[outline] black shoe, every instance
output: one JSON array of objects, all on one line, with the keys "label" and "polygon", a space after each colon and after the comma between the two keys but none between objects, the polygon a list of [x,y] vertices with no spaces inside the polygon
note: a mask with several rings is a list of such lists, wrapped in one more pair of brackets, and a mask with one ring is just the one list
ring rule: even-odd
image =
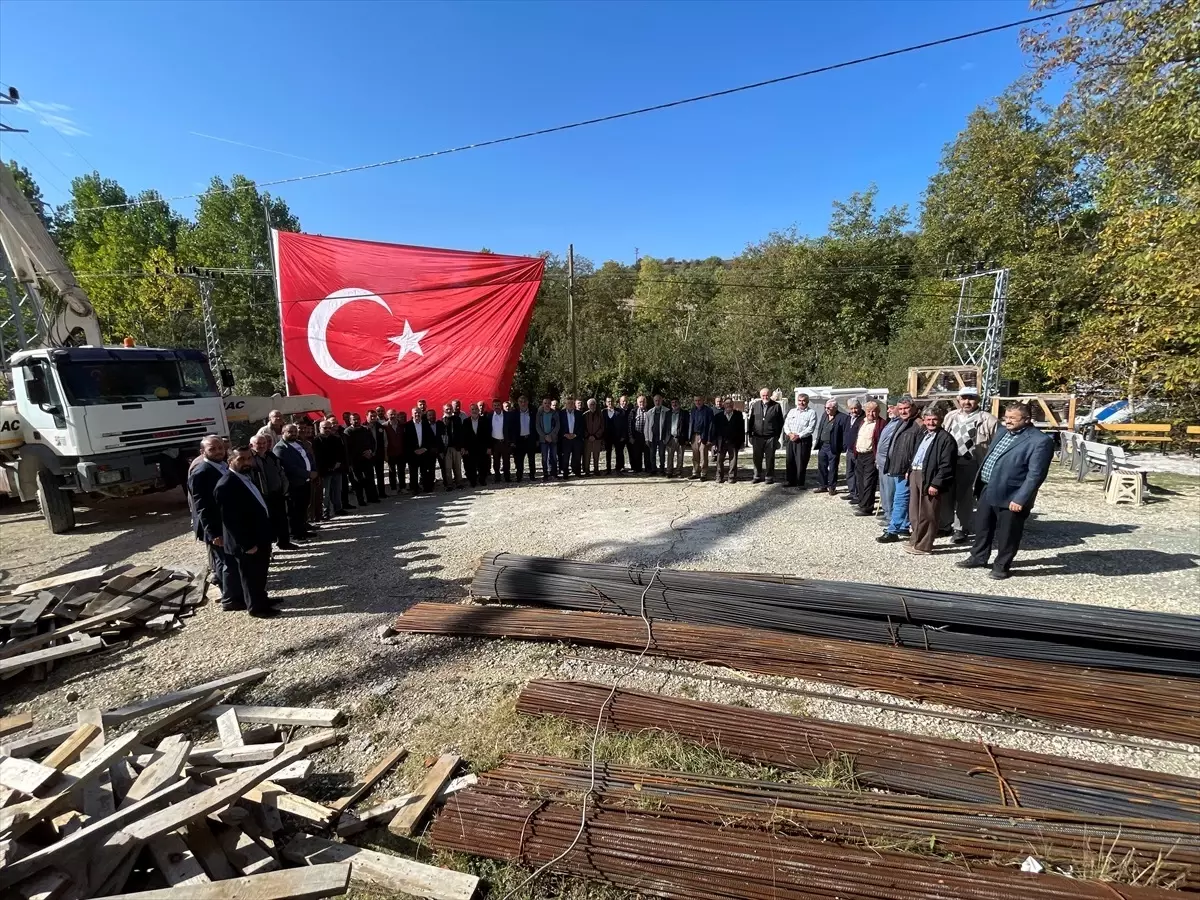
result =
[{"label": "black shoe", "polygon": [[963,531],[955,531],[952,538],[952,543],[959,545],[967,544],[971,542],[971,537]]},{"label": "black shoe", "polygon": [[701,477],[695,474],[691,474],[693,475],[688,476],[688,480],[697,480]]},{"label": "black shoe", "polygon": [[343,512],[357,509],[358,507],[357,505],[349,504],[343,504]]},{"label": "black shoe", "polygon": [[898,542],[899,538],[897,534],[890,532],[885,532],[884,534],[876,538],[877,542],[885,544],[889,543]]},{"label": "black shoe", "polygon": [[959,568],[966,569],[983,568],[987,567],[987,562],[978,562],[969,558],[955,562],[954,565]]},{"label": "black shoe", "polygon": [[243,602],[221,602],[221,609],[224,611],[245,611],[247,608]]},{"label": "black shoe", "polygon": [[953,529],[949,527],[945,528],[941,528],[936,532],[936,537],[950,537],[953,533]]},{"label": "black shoe", "polygon": [[278,617],[282,615],[281,611],[272,607],[268,607],[260,610],[253,610],[249,611],[249,615],[254,618],[270,619]]},{"label": "black shoe", "polygon": [[756,484],[761,483],[764,479],[758,476],[756,476],[752,479],[752,483]]},{"label": "black shoe", "polygon": [[726,480],[724,476],[718,476],[717,480],[719,484],[724,484]]},{"label": "black shoe", "polygon": [[989,577],[994,580],[1005,580],[1010,577],[1010,573],[1004,570],[992,569],[989,573]]},{"label": "black shoe", "polygon": [[297,545],[291,542],[284,542],[277,545],[278,549],[283,550],[296,550],[300,549]]},{"label": "black shoe", "polygon": [[812,489],[812,493],[827,493],[828,489],[824,487],[819,487]]},{"label": "black shoe", "polygon": [[503,479],[505,483],[511,483],[511,478],[509,475],[505,475],[504,474]]},{"label": "black shoe", "polygon": [[860,517],[864,517],[873,515],[871,512],[862,510],[855,510],[854,515]]},{"label": "black shoe", "polygon": [[911,529],[900,529],[898,533],[899,536],[904,538],[911,537]]},{"label": "black shoe", "polygon": [[287,601],[283,598],[279,598],[273,597],[268,599],[268,603],[270,607],[275,608],[284,605]]},{"label": "black shoe", "polygon": [[775,484],[775,479],[772,477],[768,477],[765,482],[766,484],[771,485]]}]

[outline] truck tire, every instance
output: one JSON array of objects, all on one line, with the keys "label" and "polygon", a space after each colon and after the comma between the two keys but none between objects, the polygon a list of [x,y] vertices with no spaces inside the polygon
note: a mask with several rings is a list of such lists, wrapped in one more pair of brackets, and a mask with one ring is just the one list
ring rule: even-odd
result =
[{"label": "truck tire", "polygon": [[71,492],[60,490],[48,468],[40,468],[37,473],[37,495],[42,514],[51,533],[60,534],[75,528],[75,517]]}]

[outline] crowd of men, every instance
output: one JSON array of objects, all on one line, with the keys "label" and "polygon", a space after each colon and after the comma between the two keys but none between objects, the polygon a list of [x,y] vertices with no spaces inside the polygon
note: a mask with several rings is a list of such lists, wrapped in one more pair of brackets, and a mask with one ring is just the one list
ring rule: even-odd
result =
[{"label": "crowd of men", "polygon": [[443,406],[441,416],[423,400],[407,414],[380,406],[367,411],[365,421],[356,413],[290,422],[277,410],[246,447],[232,449],[219,436],[206,437],[189,473],[188,488],[196,536],[208,545],[214,575],[222,588],[222,607],[266,618],[279,614],[265,587],[272,546],[289,551],[320,529],[319,523],[408,490],[415,494],[435,490],[438,473],[445,491],[528,478],[545,480],[629,473],[737,483],[740,452],[750,445],[753,483],[774,484],[777,451],[784,446],[786,487],[805,489],[813,452],[817,457],[815,493],[838,496],[839,469],[845,464],[845,497],[859,517],[877,515],[884,526],[880,544],[910,538],[906,552],[929,556],[939,535],[972,548],[958,566],[987,567],[995,543],[991,577],[1006,579],[1036,494],[1048,471],[1052,441],[1031,424],[1029,407],[1014,404],[1005,411],[1004,426],[980,408],[978,392],[966,387],[949,415],[936,402],[922,410],[906,395],[884,410],[877,400],[850,399],[844,412],[830,399],[819,413],[802,393],[787,415],[765,387],[744,413],[728,398],[693,397],[690,408],[660,395],[608,398],[601,409],[595,399],[545,398],[536,408],[522,395],[514,405],[500,399],[463,406],[456,400]]}]

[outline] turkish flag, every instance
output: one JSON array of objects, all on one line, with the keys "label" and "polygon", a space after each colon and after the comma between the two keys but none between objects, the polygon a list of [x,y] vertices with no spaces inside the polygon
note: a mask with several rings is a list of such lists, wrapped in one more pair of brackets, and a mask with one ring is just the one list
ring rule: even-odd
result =
[{"label": "turkish flag", "polygon": [[407,411],[421,398],[434,407],[459,398],[467,408],[474,401],[508,396],[544,269],[543,259],[409,246],[273,231],[284,357],[284,372],[289,394],[318,394],[329,398],[335,412],[360,412],[381,405]]}]

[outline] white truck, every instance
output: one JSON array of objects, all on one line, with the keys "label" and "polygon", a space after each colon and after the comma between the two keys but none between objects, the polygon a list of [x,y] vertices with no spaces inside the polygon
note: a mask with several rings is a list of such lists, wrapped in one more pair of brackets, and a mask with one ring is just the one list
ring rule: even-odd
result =
[{"label": "white truck", "polygon": [[[328,399],[313,396],[264,398],[223,396],[205,352],[197,350],[102,345],[98,321],[87,298],[5,165],[0,164],[0,273],[12,315],[0,319],[0,373],[6,376],[10,398],[0,404],[0,491],[28,501],[36,497],[51,533],[61,533],[75,527],[74,494],[85,493],[116,497],[185,485],[188,465],[199,451],[199,439],[208,433],[229,437],[231,422],[263,421],[269,409],[278,408],[287,413],[330,410]],[[45,303],[40,293],[47,284],[55,296]]]}]

